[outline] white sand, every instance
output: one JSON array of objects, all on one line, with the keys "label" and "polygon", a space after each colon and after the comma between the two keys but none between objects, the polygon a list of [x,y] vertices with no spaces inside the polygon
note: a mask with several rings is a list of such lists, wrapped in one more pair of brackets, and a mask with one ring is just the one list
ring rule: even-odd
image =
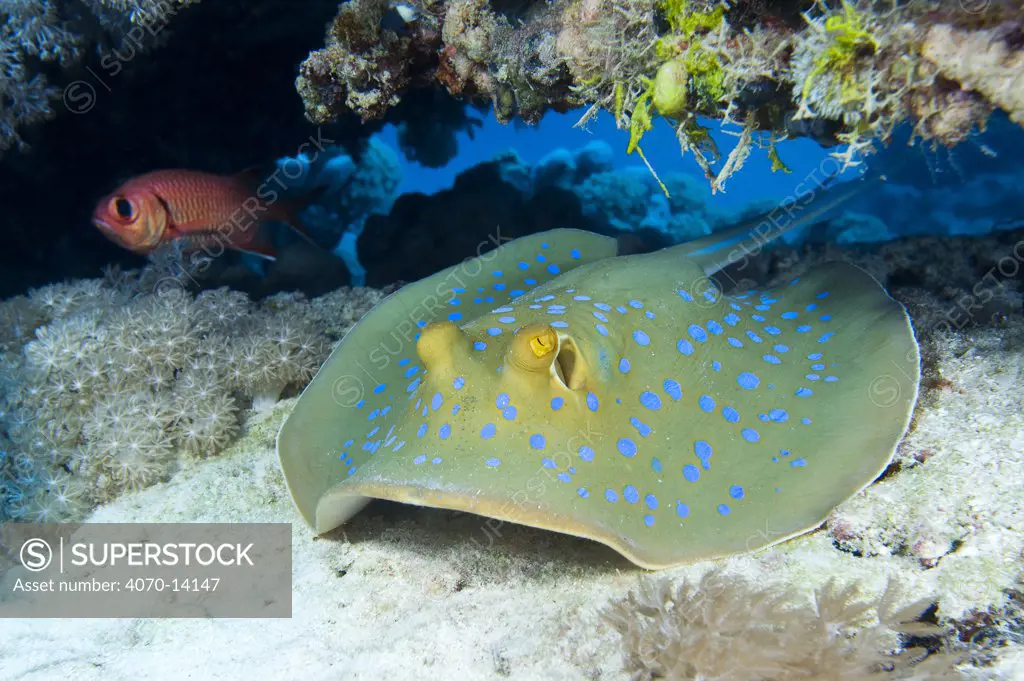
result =
[{"label": "white sand", "polygon": [[[646,574],[604,547],[573,538],[505,525],[501,537],[490,546],[481,517],[385,504],[370,507],[342,530],[316,542],[288,498],[272,447],[276,430],[294,401],[286,401],[269,413],[250,416],[246,436],[215,460],[188,465],[171,480],[96,510],[91,521],[293,522],[294,530],[294,617],[280,620],[0,620],[0,679],[38,680],[249,679],[264,681],[335,679],[623,679],[620,642],[596,614],[613,597],[621,597]],[[969,342],[972,350],[958,357],[967,335],[933,355],[949,387],[924,391],[914,431],[900,449],[903,460],[928,449],[928,461],[882,481],[838,509],[828,527],[841,529],[851,552],[837,549],[829,532],[820,531],[755,555],[731,559],[727,566],[760,582],[778,579],[808,590],[833,576],[862,579],[866,590],[880,589],[889,575],[899,578],[909,599],[930,594],[938,598],[940,617],[955,618],[1002,603],[1005,590],[1019,583],[1024,542],[1024,356],[1020,327],[974,333]],[[1024,679],[1024,652],[1007,648],[999,663],[970,678]],[[703,572],[709,563],[659,573],[674,579]]]}]

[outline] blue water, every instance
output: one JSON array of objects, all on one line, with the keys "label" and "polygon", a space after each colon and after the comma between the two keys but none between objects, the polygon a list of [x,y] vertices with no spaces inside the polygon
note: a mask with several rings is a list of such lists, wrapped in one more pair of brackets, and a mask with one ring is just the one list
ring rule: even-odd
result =
[{"label": "blue water", "polygon": [[[577,149],[597,139],[605,141],[616,151],[616,168],[645,167],[638,154],[626,155],[628,131],[616,129],[612,116],[604,111],[584,129],[574,127],[582,114],[582,110],[564,114],[548,113],[538,125],[515,124],[501,125],[490,114],[482,119],[483,125],[474,131],[474,140],[463,132],[458,133],[459,153],[445,167],[438,169],[426,168],[403,160],[403,179],[398,193],[415,191],[430,194],[450,187],[459,173],[475,165],[491,160],[497,154],[513,148],[524,162],[533,165],[556,148]],[[772,172],[765,150],[754,150],[741,170],[726,183],[725,191],[712,197],[717,207],[733,209],[758,201],[777,200],[791,193],[796,185],[826,159],[831,151],[807,139],[792,139],[778,144],[778,152],[793,173]],[[677,173],[687,174],[706,182],[692,155],[682,156],[672,128],[665,120],[656,120],[654,129],[644,136],[641,147],[657,173],[662,176]],[[735,145],[735,129],[724,130],[716,125],[704,123],[712,126],[712,134],[724,158]],[[392,126],[380,135],[380,140],[397,149],[397,134]],[[829,162],[826,169],[835,167]]]}]

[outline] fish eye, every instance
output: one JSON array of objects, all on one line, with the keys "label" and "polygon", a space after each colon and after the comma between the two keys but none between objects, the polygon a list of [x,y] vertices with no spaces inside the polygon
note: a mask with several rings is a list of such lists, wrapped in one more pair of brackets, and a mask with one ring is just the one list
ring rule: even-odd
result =
[{"label": "fish eye", "polygon": [[121,218],[127,220],[134,220],[136,216],[135,208],[132,202],[123,196],[121,196],[112,198],[110,205],[111,209]]}]

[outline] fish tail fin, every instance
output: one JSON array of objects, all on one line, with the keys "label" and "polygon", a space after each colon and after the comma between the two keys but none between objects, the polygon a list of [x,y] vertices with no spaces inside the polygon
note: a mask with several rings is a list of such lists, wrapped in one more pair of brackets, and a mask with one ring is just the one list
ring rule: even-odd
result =
[{"label": "fish tail fin", "polygon": [[734,226],[682,245],[684,254],[699,264],[709,276],[740,260],[749,255],[760,253],[763,248],[786,234],[810,224],[821,216],[848,201],[865,190],[886,179],[883,174],[870,172],[861,178],[836,184],[833,177],[827,178],[814,188],[783,200],[779,206],[741,222]]}]

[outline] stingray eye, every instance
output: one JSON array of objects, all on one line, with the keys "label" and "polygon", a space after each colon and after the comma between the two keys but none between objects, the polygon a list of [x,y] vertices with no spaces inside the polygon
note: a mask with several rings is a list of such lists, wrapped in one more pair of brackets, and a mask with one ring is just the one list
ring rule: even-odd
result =
[{"label": "stingray eye", "polygon": [[511,362],[523,370],[532,371],[546,371],[551,365],[559,349],[559,340],[557,334],[550,326],[542,324],[531,324],[517,330],[508,351]]},{"label": "stingray eye", "polygon": [[111,198],[110,205],[111,211],[123,219],[129,221],[134,221],[137,216],[137,212],[132,201],[122,196]]}]

